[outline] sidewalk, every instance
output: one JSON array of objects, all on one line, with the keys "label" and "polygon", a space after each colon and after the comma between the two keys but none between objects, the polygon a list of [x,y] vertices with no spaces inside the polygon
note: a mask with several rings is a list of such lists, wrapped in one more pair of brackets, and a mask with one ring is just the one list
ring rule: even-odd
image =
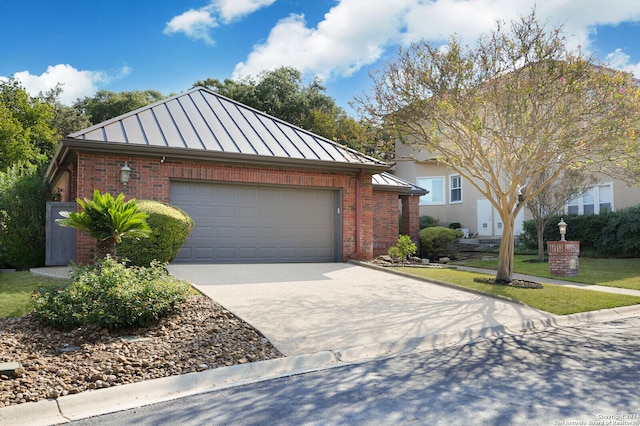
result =
[{"label": "sidewalk", "polygon": [[[164,378],[66,396],[55,399],[0,408],[0,425],[43,425],[58,424],[80,419],[133,408],[215,390],[300,374],[370,361],[374,358],[392,357],[402,354],[426,351],[439,347],[464,344],[482,339],[489,339],[508,334],[520,334],[527,331],[566,326],[578,326],[585,323],[608,321],[640,316],[640,305],[564,316],[546,314],[542,317],[536,315],[510,323],[488,326],[480,324],[474,329],[457,327],[449,322],[446,329],[440,329],[437,333],[421,337],[337,350],[324,350],[309,354],[289,356],[285,358],[209,370]],[[640,291],[628,290],[574,283],[560,280],[535,277],[516,274],[515,277],[539,282],[607,292],[640,295]],[[40,268],[33,270],[34,274],[63,278],[68,275],[68,267],[56,268]],[[457,266],[461,269],[494,274],[495,271]]]}]

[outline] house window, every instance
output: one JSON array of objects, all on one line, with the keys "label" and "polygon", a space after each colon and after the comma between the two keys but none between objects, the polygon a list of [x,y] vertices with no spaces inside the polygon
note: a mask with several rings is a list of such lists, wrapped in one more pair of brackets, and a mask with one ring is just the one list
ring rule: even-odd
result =
[{"label": "house window", "polygon": [[450,203],[458,203],[462,202],[462,180],[460,175],[451,175],[450,178]]},{"label": "house window", "polygon": [[570,214],[598,214],[604,212],[613,210],[613,188],[611,183],[606,183],[592,188],[581,196],[572,200],[567,204],[566,211]]},{"label": "house window", "polygon": [[445,205],[445,179],[442,177],[421,177],[417,178],[417,185],[429,191],[429,193],[420,197],[420,205]]}]

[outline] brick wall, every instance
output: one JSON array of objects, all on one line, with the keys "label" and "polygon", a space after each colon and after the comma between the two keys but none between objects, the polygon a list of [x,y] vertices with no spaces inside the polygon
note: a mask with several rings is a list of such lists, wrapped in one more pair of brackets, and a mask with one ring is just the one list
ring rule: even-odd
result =
[{"label": "brick wall", "polygon": [[[294,170],[286,168],[251,167],[191,161],[162,161],[158,158],[92,154],[79,152],[77,162],[77,194],[73,197],[91,198],[95,189],[115,195],[123,192],[127,198],[148,199],[169,202],[169,189],[171,179],[246,183],[311,187],[334,188],[342,191],[342,212],[343,260],[347,260],[356,250],[356,212],[355,201],[356,179],[359,180],[361,214],[360,219],[360,243],[361,253],[358,259],[369,260],[373,257],[373,217],[374,199],[370,173],[360,174],[344,172],[327,172],[311,170]],[[83,233],[79,233],[77,241],[77,263],[92,263],[95,251],[94,240]],[[125,187],[119,180],[120,169],[126,160],[132,171],[129,184]]]},{"label": "brick wall", "polygon": [[399,234],[399,218],[398,193],[385,191],[373,191],[374,203],[374,208],[373,229],[374,235],[373,256],[387,254],[390,247],[397,243]]},{"label": "brick wall", "polygon": [[412,240],[418,247],[418,254],[419,252],[419,231],[420,229],[419,196],[413,196],[408,195],[400,197],[402,205],[402,225],[400,233],[404,235],[409,235]]}]

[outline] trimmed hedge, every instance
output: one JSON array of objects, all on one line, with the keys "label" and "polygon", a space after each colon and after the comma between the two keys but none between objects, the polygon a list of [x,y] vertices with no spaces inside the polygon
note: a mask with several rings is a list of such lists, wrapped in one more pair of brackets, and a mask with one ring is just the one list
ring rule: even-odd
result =
[{"label": "trimmed hedge", "polygon": [[[607,212],[596,215],[553,215],[548,221],[544,231],[544,241],[558,241],[560,237],[557,225],[562,217],[568,225],[566,239],[574,241],[580,241],[581,251],[593,256],[610,257],[640,257],[640,205],[629,208],[612,212]],[[524,229],[520,240],[529,248],[537,248],[537,234],[534,220],[529,220],[524,222]]]},{"label": "trimmed hedge", "polygon": [[459,238],[463,237],[463,232],[439,226],[425,228],[419,231],[419,235],[421,252],[422,257],[433,259],[445,256],[454,256],[453,243]]},{"label": "trimmed hedge", "polygon": [[148,266],[154,260],[164,263],[168,263],[174,259],[189,236],[193,227],[193,221],[183,210],[171,205],[151,200],[136,200],[137,209],[148,214],[147,222],[151,230],[150,238],[138,239],[134,238],[124,239],[117,247],[118,258],[127,259],[133,266]]}]

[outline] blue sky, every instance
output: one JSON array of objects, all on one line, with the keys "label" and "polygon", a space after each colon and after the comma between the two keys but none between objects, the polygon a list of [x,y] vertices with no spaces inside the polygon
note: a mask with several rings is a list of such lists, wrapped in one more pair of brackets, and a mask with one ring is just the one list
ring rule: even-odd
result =
[{"label": "blue sky", "polygon": [[102,89],[114,91],[154,89],[166,94],[184,92],[197,80],[209,78],[237,78],[286,65],[302,70],[307,82],[316,75],[322,78],[328,94],[349,111],[348,102],[371,86],[368,74],[395,57],[398,47],[421,38],[440,44],[453,33],[470,43],[494,27],[496,19],[510,20],[529,13],[535,3],[538,16],[552,27],[562,25],[571,45],[579,47],[614,67],[632,72],[640,79],[640,0],[362,0],[121,0],[99,1],[71,0],[3,0],[0,4],[0,78],[15,76],[32,95],[47,90],[58,82],[63,83],[62,101],[70,105],[77,97],[90,96]]}]

